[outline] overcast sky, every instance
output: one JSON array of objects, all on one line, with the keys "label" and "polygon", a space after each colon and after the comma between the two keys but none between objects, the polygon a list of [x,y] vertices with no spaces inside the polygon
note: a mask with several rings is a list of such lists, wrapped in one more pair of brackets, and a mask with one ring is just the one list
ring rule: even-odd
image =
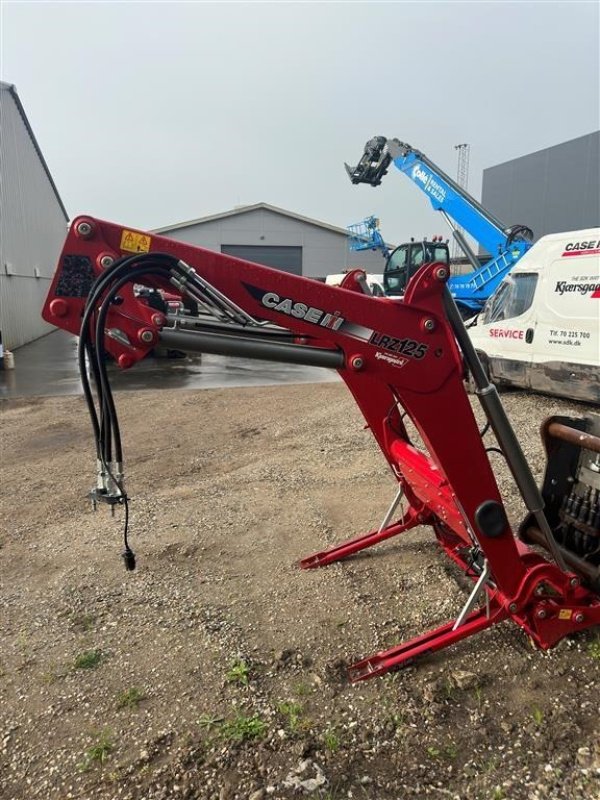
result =
[{"label": "overcast sky", "polygon": [[380,188],[350,185],[342,162],[357,163],[366,140],[379,134],[409,142],[454,176],[457,162],[454,144],[471,144],[470,191],[480,199],[483,168],[595,131],[600,126],[599,3],[570,2],[266,3],[39,3],[2,1],[2,79],[15,85],[70,216],[87,213],[140,228],[152,228],[227,210],[236,205],[266,202],[343,227],[373,213],[380,217],[383,233],[389,241],[446,232],[441,220],[413,183],[393,168]]}]

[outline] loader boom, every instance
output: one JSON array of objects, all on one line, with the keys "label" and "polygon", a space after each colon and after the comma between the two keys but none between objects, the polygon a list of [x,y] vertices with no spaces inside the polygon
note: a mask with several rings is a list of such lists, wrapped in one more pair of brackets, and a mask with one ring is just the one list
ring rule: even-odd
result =
[{"label": "loader boom", "polygon": [[[422,653],[440,649],[510,617],[542,648],[548,648],[568,633],[600,623],[600,600],[586,577],[567,567],[543,512],[544,503],[493,386],[486,379],[447,287],[448,267],[436,263],[425,265],[410,281],[403,301],[365,295],[361,271],[350,272],[338,288],[228,256],[88,217],[78,217],[71,226],[42,314],[46,320],[81,336],[80,349],[89,359],[96,384],[97,401],[86,391],[95,432],[98,473],[93,500],[126,505],[118,420],[102,358],[108,352],[123,369],[132,366],[159,342],[181,350],[227,353],[336,368],[356,401],[387,462],[408,505],[400,517],[395,503],[380,528],[302,561],[301,566],[310,568],[327,564],[422,524],[430,526],[443,550],[475,580],[474,593],[456,620],[392,651],[371,656],[350,669],[354,681],[384,672]],[[555,563],[533,551],[513,534],[463,382],[465,361],[478,387],[478,396],[511,469],[537,531]],[[200,305],[199,315],[159,314],[134,293],[134,283],[181,293]],[[411,441],[404,419],[409,418],[417,428],[424,446]],[[134,556],[126,544],[125,562],[132,569]],[[479,596],[487,601],[475,609]]]}]

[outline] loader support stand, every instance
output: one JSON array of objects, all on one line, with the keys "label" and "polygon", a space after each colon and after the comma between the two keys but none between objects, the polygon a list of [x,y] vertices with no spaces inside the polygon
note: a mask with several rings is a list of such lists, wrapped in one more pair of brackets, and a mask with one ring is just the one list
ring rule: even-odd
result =
[{"label": "loader support stand", "polygon": [[473,612],[459,627],[455,627],[456,623],[452,621],[425,634],[403,643],[388,650],[377,653],[352,665],[348,670],[351,682],[356,682],[384,674],[402,666],[406,666],[417,657],[438,651],[484,630],[506,619],[508,615],[505,609],[492,601],[489,614],[485,607]]},{"label": "loader support stand", "polygon": [[301,560],[299,565],[303,569],[310,569],[324,566],[341,560],[347,557],[407,531],[420,524],[420,516],[413,510],[409,510],[403,522],[397,523],[346,541],[325,551],[314,554]]}]

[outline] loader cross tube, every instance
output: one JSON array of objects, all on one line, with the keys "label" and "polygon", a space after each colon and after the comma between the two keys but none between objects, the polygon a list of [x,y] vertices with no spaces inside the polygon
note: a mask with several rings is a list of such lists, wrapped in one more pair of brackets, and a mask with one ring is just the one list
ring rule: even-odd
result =
[{"label": "loader cross tube", "polygon": [[[443,264],[425,264],[409,283],[403,301],[369,296],[363,292],[360,271],[350,272],[338,288],[225,255],[88,217],[77,217],[71,227],[43,311],[45,320],[77,334],[89,287],[103,271],[107,256],[117,260],[133,240],[145,248],[136,257],[130,283],[120,286],[118,305],[109,290],[95,292],[104,324],[104,347],[123,369],[134,365],[161,340],[182,349],[235,353],[258,358],[273,357],[335,368],[351,392],[408,505],[398,518],[394,503],[381,527],[303,560],[300,565],[308,569],[331,563],[420,525],[430,525],[444,552],[466,572],[483,559],[486,573],[472,573],[478,588],[458,619],[412,641],[364,660],[350,670],[356,681],[395,668],[419,655],[439,650],[509,617],[523,628],[540,648],[546,649],[568,634],[600,623],[600,598],[562,564],[559,552],[554,564],[516,539],[504,511],[502,500],[463,382],[465,358],[474,375],[483,404],[521,490],[538,522],[544,522],[543,504],[497,395],[490,401],[489,385],[446,288],[447,270]],[[138,277],[145,285],[171,292],[173,284],[216,310],[214,329],[186,321],[186,330],[149,307],[132,289]],[[403,419],[408,416],[424,441],[424,450],[412,444]],[[480,590],[487,600],[482,608],[470,610]],[[158,255],[172,269],[151,270]],[[444,409],[452,409],[452,429],[448,425]],[[110,273],[101,286],[110,286]],[[278,327],[270,334],[268,324]]]}]

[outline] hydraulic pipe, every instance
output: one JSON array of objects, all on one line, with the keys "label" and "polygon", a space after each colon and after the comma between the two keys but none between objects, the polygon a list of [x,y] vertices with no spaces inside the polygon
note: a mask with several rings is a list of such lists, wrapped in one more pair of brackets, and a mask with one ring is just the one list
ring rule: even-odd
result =
[{"label": "hydraulic pipe", "polygon": [[479,270],[481,266],[475,254],[469,245],[461,231],[455,226],[449,216],[445,211],[441,210],[443,216],[450,228],[453,236],[472,266],[474,271]]},{"label": "hydraulic pipe", "polygon": [[[586,579],[595,591],[600,591],[600,567],[597,567],[558,544],[556,544],[565,560],[572,568]],[[540,529],[532,525],[519,535],[524,541],[536,544],[548,549],[546,540]]]},{"label": "hydraulic pipe", "polygon": [[266,341],[248,336],[231,335],[201,331],[185,331],[166,328],[159,332],[160,343],[170,349],[258,359],[279,362],[300,364],[335,369],[344,368],[344,356],[341,351],[273,341]]},{"label": "hydraulic pipe", "polygon": [[558,566],[564,571],[568,571],[562,554],[555,540],[544,511],[544,501],[540,490],[536,483],[519,442],[503,407],[495,387],[489,380],[487,376],[463,322],[455,302],[447,286],[444,287],[444,304],[448,319],[475,383],[477,396],[502,450],[517,486],[528,510],[533,514],[540,529],[545,538],[547,548],[552,554]]},{"label": "hydraulic pipe", "polygon": [[569,443],[596,453],[600,453],[600,437],[589,434],[583,432],[557,422],[552,422],[548,428],[548,434],[553,437],[565,441]]}]

